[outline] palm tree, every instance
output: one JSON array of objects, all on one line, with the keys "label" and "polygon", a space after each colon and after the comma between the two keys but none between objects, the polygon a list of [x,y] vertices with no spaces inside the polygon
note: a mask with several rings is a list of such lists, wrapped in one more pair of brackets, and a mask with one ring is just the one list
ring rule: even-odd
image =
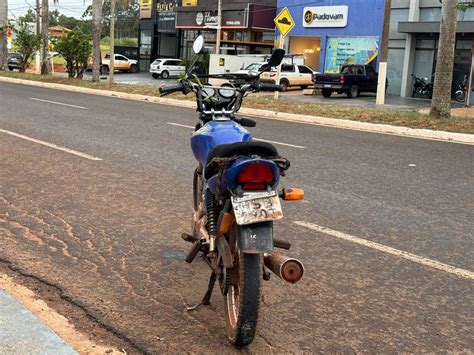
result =
[{"label": "palm tree", "polygon": [[103,0],[93,0],[92,6],[93,28],[93,49],[92,62],[92,81],[96,82],[99,81],[101,56],[100,43],[102,29],[103,17],[102,13],[103,11]]},{"label": "palm tree", "polygon": [[[48,57],[49,51],[49,29],[48,31],[49,25],[49,0],[42,0],[41,13],[41,25],[42,47],[42,56],[41,75],[48,75],[50,72],[50,66]],[[53,1],[57,4],[57,0]]]},{"label": "palm tree", "polygon": [[434,87],[430,113],[430,115],[439,118],[446,118],[450,117],[451,105],[451,87],[453,72],[453,67],[455,48],[457,21],[457,12],[458,0],[443,0],[442,7],[442,14],[440,28],[440,35],[435,73]]}]

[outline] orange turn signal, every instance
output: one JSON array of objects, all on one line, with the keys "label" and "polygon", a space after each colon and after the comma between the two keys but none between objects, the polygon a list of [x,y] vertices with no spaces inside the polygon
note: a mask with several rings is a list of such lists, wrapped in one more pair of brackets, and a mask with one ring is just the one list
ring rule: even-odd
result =
[{"label": "orange turn signal", "polygon": [[283,200],[289,201],[292,200],[300,200],[304,199],[304,190],[297,188],[286,188],[284,189],[283,190]]},{"label": "orange turn signal", "polygon": [[219,229],[221,233],[225,234],[229,233],[231,226],[234,221],[234,216],[232,213],[226,212],[225,212],[221,221]]}]

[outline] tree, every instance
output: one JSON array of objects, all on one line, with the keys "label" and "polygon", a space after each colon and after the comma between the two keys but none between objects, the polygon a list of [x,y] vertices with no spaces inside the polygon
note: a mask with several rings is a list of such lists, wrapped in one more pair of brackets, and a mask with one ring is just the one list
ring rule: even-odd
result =
[{"label": "tree", "polygon": [[93,17],[93,39],[92,72],[92,81],[96,82],[99,81],[101,58],[100,42],[102,30],[103,19],[102,14],[102,10],[103,4],[102,0],[94,0],[92,5],[93,9],[92,13]]},{"label": "tree", "polygon": [[[139,4],[137,0],[127,0],[123,1],[117,0],[116,15],[116,25],[117,37],[118,39],[130,37],[137,38],[138,34],[139,20]],[[102,38],[108,36],[110,29],[110,0],[103,0],[102,13],[103,18],[102,33]],[[82,16],[82,19],[90,18],[93,14],[93,5],[90,5],[85,11]]]},{"label": "tree", "polygon": [[56,45],[56,51],[66,60],[66,69],[70,78],[82,78],[85,70],[87,67],[88,61],[91,53],[92,47],[89,36],[88,36],[78,28],[77,28],[64,37],[59,39]]},{"label": "tree", "polygon": [[453,73],[453,69],[456,37],[457,21],[457,0],[443,0],[442,5],[442,12],[440,24],[440,33],[436,66],[433,95],[431,105],[430,115],[437,118],[446,118],[450,117],[451,105],[451,85]]},{"label": "tree", "polygon": [[0,5],[0,29],[1,41],[0,46],[1,50],[0,55],[0,70],[6,70],[7,68],[8,59],[7,36],[6,32],[9,27],[8,20],[8,0],[3,0]]},{"label": "tree", "polygon": [[48,75],[50,72],[50,65],[48,57],[49,51],[49,0],[42,0],[41,17],[41,25],[42,47],[42,56],[41,75]]},{"label": "tree", "polygon": [[28,23],[24,21],[20,20],[16,35],[16,39],[15,43],[17,47],[17,51],[22,55],[22,60],[20,70],[20,72],[25,72],[27,66],[29,62],[32,58],[36,51],[39,50],[41,43],[41,35],[33,33],[29,30]]}]

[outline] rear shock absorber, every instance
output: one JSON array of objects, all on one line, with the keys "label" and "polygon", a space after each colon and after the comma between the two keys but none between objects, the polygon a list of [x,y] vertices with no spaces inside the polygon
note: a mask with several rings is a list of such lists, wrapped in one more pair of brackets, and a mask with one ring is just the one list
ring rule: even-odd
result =
[{"label": "rear shock absorber", "polygon": [[214,196],[211,191],[207,188],[205,197],[207,217],[207,221],[206,228],[209,234],[210,238],[210,243],[209,248],[211,252],[215,250],[215,239],[217,235],[218,231],[218,226],[219,206]]}]

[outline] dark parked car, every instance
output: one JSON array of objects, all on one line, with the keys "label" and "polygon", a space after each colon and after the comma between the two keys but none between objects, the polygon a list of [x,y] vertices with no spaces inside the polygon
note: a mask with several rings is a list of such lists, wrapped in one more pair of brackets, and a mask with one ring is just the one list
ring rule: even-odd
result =
[{"label": "dark parked car", "polygon": [[349,98],[355,98],[362,92],[371,92],[376,93],[377,89],[378,74],[375,71],[370,65],[343,65],[339,74],[317,74],[313,75],[313,81],[315,84],[315,89],[322,89],[322,96],[329,98],[333,92],[342,93],[346,93]]},{"label": "dark parked car", "polygon": [[11,52],[13,53],[8,53],[8,67],[10,71],[14,71],[12,70],[16,69],[20,70],[21,66],[22,59],[22,55],[19,53]]}]

